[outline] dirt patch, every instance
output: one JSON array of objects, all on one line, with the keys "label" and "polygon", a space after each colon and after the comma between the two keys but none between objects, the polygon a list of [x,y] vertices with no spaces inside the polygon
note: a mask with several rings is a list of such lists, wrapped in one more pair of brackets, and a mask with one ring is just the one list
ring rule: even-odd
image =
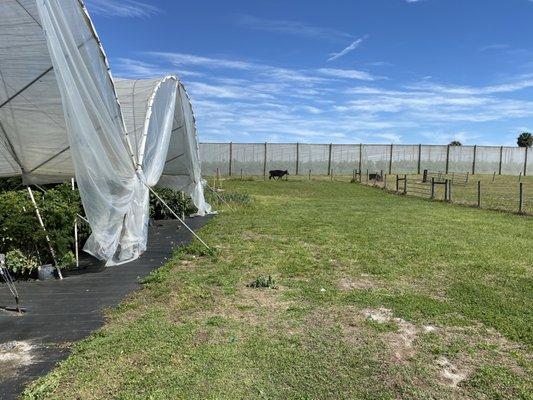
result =
[{"label": "dirt patch", "polygon": [[424,330],[409,322],[401,318],[395,317],[393,315],[392,310],[383,307],[378,309],[366,309],[362,312],[365,317],[377,323],[382,324],[392,322],[398,325],[398,330],[395,332],[388,332],[383,335],[384,340],[390,347],[394,355],[395,361],[403,361],[411,358],[416,354],[416,350],[413,345],[414,342],[420,333],[424,332]]},{"label": "dirt patch", "polygon": [[20,368],[33,364],[35,361],[35,347],[30,341],[13,341],[0,344],[0,376],[5,377],[9,377],[15,375]]},{"label": "dirt patch", "polygon": [[445,357],[441,357],[436,360],[437,365],[441,368],[439,375],[441,382],[448,386],[452,388],[457,388],[460,383],[466,379],[467,379],[468,375],[466,371],[461,371],[457,366],[453,364]]},{"label": "dirt patch", "polygon": [[361,290],[378,288],[381,286],[377,281],[372,279],[369,275],[363,274],[357,278],[352,278],[344,277],[339,280],[338,286],[341,291]]}]

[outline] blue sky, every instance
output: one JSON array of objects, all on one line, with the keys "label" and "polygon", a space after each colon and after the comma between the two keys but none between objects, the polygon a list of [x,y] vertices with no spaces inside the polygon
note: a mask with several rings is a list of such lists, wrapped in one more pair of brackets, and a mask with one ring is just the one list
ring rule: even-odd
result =
[{"label": "blue sky", "polygon": [[519,132],[533,129],[533,0],[332,0],[328,1],[294,0],[205,0],[187,1],[87,0],[87,5],[105,47],[115,76],[142,78],[174,73],[181,77],[193,99],[201,141],[356,143],[446,143],[456,138],[465,144],[494,145],[515,145]]}]

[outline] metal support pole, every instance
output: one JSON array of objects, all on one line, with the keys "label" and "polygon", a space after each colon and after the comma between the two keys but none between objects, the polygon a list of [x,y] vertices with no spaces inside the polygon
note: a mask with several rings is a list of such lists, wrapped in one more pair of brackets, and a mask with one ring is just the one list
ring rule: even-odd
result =
[{"label": "metal support pole", "polygon": [[296,143],[296,175],[299,175],[299,143]]},{"label": "metal support pole", "polygon": [[56,254],[52,246],[50,238],[47,232],[37,204],[30,186],[27,187],[29,195],[34,207],[39,223],[41,227],[45,233],[45,238],[47,242],[51,255],[60,279],[64,279],[61,272],[57,261]]},{"label": "metal support pole", "polygon": [[267,161],[267,142],[265,142],[264,145],[264,160],[263,171],[264,179],[266,179]]},{"label": "metal support pole", "polygon": [[417,174],[420,175],[421,171],[421,154],[422,146],[420,143],[418,146],[418,157]]},{"label": "metal support pole", "polygon": [[497,174],[502,175],[502,169],[503,153],[503,146],[501,146],[500,149],[499,166],[499,173]]},{"label": "metal support pole", "polygon": [[448,145],[447,148],[446,160],[445,173],[448,174],[449,170],[449,166],[450,150],[450,145]]},{"label": "metal support pole", "polygon": [[472,172],[472,175],[475,175],[476,167],[476,163],[477,149],[477,145],[474,145],[473,154]]},{"label": "metal support pole", "polygon": [[232,172],[233,156],[233,144],[231,141],[229,144],[229,174],[230,178],[232,176]]},{"label": "metal support pole", "polygon": [[393,155],[393,144],[390,145],[390,149],[389,166],[389,174],[392,174]]},{"label": "metal support pole", "polygon": [[331,175],[331,170],[332,152],[332,145],[330,142],[329,147],[328,165],[327,171],[328,169],[328,175]]},{"label": "metal support pole", "polygon": [[[76,267],[79,267],[79,256],[78,235],[78,220],[77,216],[75,216],[74,221],[74,233],[75,247],[75,251]],[[73,177],[71,180],[71,185],[72,191],[75,191],[75,181]]]},{"label": "metal support pole", "polygon": [[359,168],[358,168],[360,176],[360,181],[362,180],[361,176],[362,172],[362,148],[363,144],[360,144],[359,147]]},{"label": "metal support pole", "polygon": [[184,221],[184,220],[179,217],[170,207],[152,188],[145,184],[145,185],[154,196],[170,211],[172,215],[190,231],[193,235],[195,237],[210,251],[210,247],[192,230]]}]

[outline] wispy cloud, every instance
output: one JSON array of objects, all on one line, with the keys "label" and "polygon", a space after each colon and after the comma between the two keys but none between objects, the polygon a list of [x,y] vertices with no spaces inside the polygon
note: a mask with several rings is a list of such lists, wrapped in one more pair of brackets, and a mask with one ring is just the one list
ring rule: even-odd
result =
[{"label": "wispy cloud", "polygon": [[[153,53],[138,53],[143,57],[139,60],[124,58],[113,60],[113,68],[122,76],[147,77],[165,74],[169,71],[185,76],[185,83],[192,98],[201,138],[205,141],[237,140],[262,141],[271,136],[283,141],[318,142],[366,142],[383,143],[411,141],[415,134],[425,142],[449,142],[449,138],[459,138],[471,143],[474,139],[481,143],[487,127],[502,126],[502,130],[509,131],[515,126],[525,126],[533,116],[533,101],[529,101],[521,91],[533,90],[533,75],[524,74],[505,81],[483,86],[463,86],[421,78],[416,82],[400,83],[375,75],[369,70],[330,68],[302,69],[271,65],[258,60],[241,59],[229,56],[217,56],[177,53]],[[497,137],[493,141],[500,140],[507,144],[507,138]],[[496,144],[487,139],[483,144]]]},{"label": "wispy cloud", "polygon": [[162,11],[159,8],[153,5],[135,0],[87,0],[86,2],[88,9],[91,13],[109,17],[133,17],[144,18],[152,16]]},{"label": "wispy cloud", "polygon": [[378,78],[367,72],[363,71],[356,70],[350,69],[351,70],[344,69],[324,68],[316,70],[320,73],[329,76],[340,78],[353,79],[367,81],[373,81]]},{"label": "wispy cloud", "polygon": [[200,66],[210,68],[222,68],[244,70],[249,70],[257,68],[253,63],[237,60],[231,60],[227,59],[206,57],[183,53],[155,52],[148,52],[147,54],[155,58],[160,58],[176,66],[190,65],[195,66]]},{"label": "wispy cloud", "polygon": [[165,75],[168,72],[156,65],[142,61],[128,58],[119,58],[113,61],[113,66],[118,73],[116,74],[118,77],[137,78],[148,78]]},{"label": "wispy cloud", "polygon": [[303,37],[318,38],[337,41],[341,40],[351,39],[355,38],[351,34],[330,28],[315,26],[296,21],[284,20],[276,20],[261,18],[246,14],[241,14],[236,16],[236,22],[240,25],[250,29],[281,33],[299,36]]},{"label": "wispy cloud", "polygon": [[365,36],[354,41],[348,46],[341,51],[337,53],[333,53],[330,58],[326,61],[330,62],[342,57],[359,47],[366,38]]},{"label": "wispy cloud", "polygon": [[498,43],[496,44],[492,44],[484,46],[483,46],[478,50],[481,52],[493,51],[509,49],[511,47],[507,44],[502,44]]}]

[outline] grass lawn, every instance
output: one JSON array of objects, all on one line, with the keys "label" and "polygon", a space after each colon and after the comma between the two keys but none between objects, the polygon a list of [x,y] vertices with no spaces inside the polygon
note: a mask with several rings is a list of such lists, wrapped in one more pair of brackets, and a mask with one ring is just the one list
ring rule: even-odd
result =
[{"label": "grass lawn", "polygon": [[[106,327],[73,348],[73,355],[57,369],[28,388],[24,398],[61,399],[379,399],[520,399],[533,398],[533,218],[389,194],[369,187],[341,182],[294,180],[286,181],[224,181],[225,190],[250,193],[254,201],[235,212],[225,210],[200,232],[202,237],[217,248],[214,254],[205,255],[197,245],[176,253],[172,261],[147,279],[145,289],[134,294],[116,310],[109,311]],[[276,282],[269,288],[247,287],[251,282],[270,275]]]}]

